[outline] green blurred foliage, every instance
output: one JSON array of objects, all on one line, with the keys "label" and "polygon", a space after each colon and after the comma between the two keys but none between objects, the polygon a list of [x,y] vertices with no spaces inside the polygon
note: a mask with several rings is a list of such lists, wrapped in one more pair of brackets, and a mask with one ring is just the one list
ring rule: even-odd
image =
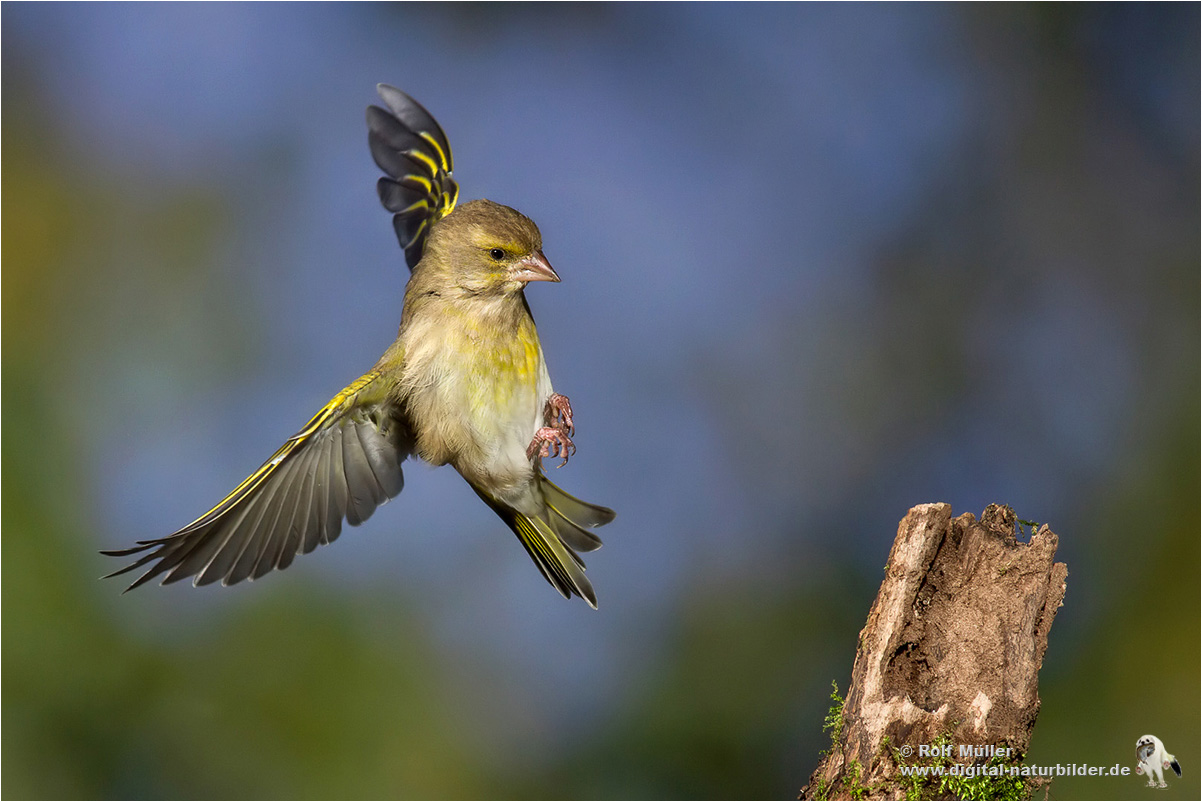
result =
[{"label": "green blurred foliage", "polygon": [[[1202,708],[1197,669],[1199,663],[1197,566],[1202,558],[1196,509],[1200,479],[1197,444],[1202,436],[1195,404],[1182,403],[1155,441],[1124,470],[1113,488],[1101,491],[1081,517],[1091,522],[1090,535],[1101,542],[1119,544],[1096,558],[1109,567],[1103,573],[1124,579],[1100,595],[1099,624],[1066,660],[1055,660],[1060,670],[1041,674],[1042,707],[1028,761],[1044,765],[1067,763],[1113,766],[1115,754],[1123,757],[1121,764],[1134,768],[1134,740],[1147,732],[1191,750],[1198,737],[1197,711]],[[1133,798],[1145,779],[1133,776],[1128,783],[1100,777],[1066,777],[1055,780],[1053,792],[1057,798]],[[1199,796],[1202,779],[1197,771],[1186,771],[1157,797],[1189,799]],[[1054,627],[1045,664],[1052,662],[1066,645],[1057,642]],[[1071,564],[1065,606],[1073,604],[1073,570]],[[1152,554],[1140,545],[1150,541],[1155,545]],[[1185,752],[1180,746],[1166,746],[1170,751]]]}]

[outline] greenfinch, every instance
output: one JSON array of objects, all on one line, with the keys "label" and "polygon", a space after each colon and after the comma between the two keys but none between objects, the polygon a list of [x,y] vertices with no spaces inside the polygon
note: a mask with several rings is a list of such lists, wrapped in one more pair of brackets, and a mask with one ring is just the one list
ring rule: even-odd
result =
[{"label": "greenfinch", "polygon": [[567,397],[554,392],[524,289],[531,282],[561,280],[542,252],[541,232],[529,217],[486,199],[459,204],[450,148],[442,128],[422,106],[398,89],[381,84],[377,89],[387,108],[368,107],[369,146],[376,164],[387,174],[377,184],[381,201],[394,215],[394,225],[411,272],[405,291],[398,337],[372,368],[340,392],[270,458],[211,510],[171,535],[103,554],[139,557],[109,577],[148,566],[127,591],[163,574],[162,585],[194,576],[193,585],[236,583],[288,567],[296,556],[337,539],[343,522],[358,525],[403,488],[401,463],[412,454],[435,466],[450,464],[517,537],[547,581],[567,599],[574,593],[596,608],[596,597],[578,553],[596,550],[602,543],[590,530],[614,520],[613,510],[585,502],[557,487],[542,471],[543,458],[567,459],[575,452],[573,410]]}]

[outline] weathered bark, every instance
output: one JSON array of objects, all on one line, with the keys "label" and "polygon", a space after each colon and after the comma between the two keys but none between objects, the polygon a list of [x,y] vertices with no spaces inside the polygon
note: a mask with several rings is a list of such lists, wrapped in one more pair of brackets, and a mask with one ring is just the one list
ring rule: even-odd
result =
[{"label": "weathered bark", "polygon": [[[905,792],[897,764],[931,764],[931,759],[920,755],[918,747],[943,742],[953,745],[952,762],[975,762],[959,757],[959,745],[988,745],[1011,749],[1006,763],[1016,763],[1026,753],[1040,705],[1037,684],[1051,624],[1065,595],[1067,567],[1053,561],[1059,538],[1045,525],[1026,543],[1016,542],[1016,516],[1010,508],[991,504],[979,520],[967,513],[952,520],[949,504],[926,504],[912,508],[902,521],[886,566],[886,575],[861,634],[839,732],[799,797],[803,799],[902,799]],[[989,759],[988,749],[977,761],[978,766]]]}]

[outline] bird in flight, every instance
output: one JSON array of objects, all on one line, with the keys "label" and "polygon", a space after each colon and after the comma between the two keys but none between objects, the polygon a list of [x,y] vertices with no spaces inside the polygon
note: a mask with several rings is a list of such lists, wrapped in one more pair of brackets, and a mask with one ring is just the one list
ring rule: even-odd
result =
[{"label": "bird in flight", "polygon": [[385,176],[377,182],[381,202],[390,213],[411,274],[405,289],[398,337],[373,367],[338,393],[272,456],[207,513],[171,535],[102,554],[137,559],[108,577],[146,568],[127,591],[162,575],[162,585],[193,577],[193,585],[230,585],[288,567],[296,556],[337,539],[344,521],[356,526],[403,489],[402,461],[413,455],[435,466],[450,464],[517,537],[547,581],[566,598],[577,595],[596,608],[596,597],[579,554],[602,546],[592,529],[614,520],[613,510],[572,497],[546,477],[541,460],[556,457],[562,466],[575,453],[573,408],[568,398],[554,391],[524,289],[530,282],[561,280],[543,253],[540,229],[522,213],[486,199],[459,204],[450,147],[441,126],[420,104],[395,87],[377,86],[385,107],[368,107],[369,150]]}]

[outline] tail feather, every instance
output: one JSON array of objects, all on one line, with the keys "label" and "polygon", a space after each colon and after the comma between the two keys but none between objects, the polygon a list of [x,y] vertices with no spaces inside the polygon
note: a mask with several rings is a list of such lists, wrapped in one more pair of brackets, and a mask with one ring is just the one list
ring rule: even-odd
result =
[{"label": "tail feather", "polygon": [[548,511],[548,521],[555,532],[569,548],[587,553],[603,546],[600,538],[585,529],[601,526],[612,521],[616,515],[613,510],[583,501],[567,493],[540,473],[539,479]]},{"label": "tail feather", "polygon": [[575,552],[566,546],[562,542],[545,522],[540,519],[515,513],[511,527],[539,569],[552,585],[567,599],[573,594],[580,596],[593,608],[597,609],[597,600],[591,583],[585,575],[583,562]]},{"label": "tail feather", "polygon": [[499,501],[473,485],[477,494],[511,528],[547,581],[566,598],[577,594],[596,610],[597,602],[594,590],[584,571],[585,565],[576,551],[590,551],[600,547],[601,540],[586,530],[585,526],[596,526],[612,521],[616,514],[611,510],[584,502],[571,496],[540,475],[540,481],[546,503],[545,509],[540,515],[526,515]]},{"label": "tail feather", "polygon": [[567,493],[552,482],[544,475],[540,474],[539,479],[547,504],[561,516],[571,522],[578,528],[594,528],[610,523],[615,519],[616,513],[611,509],[586,502]]},{"label": "tail feather", "polygon": [[567,518],[548,502],[548,521],[555,534],[572,550],[583,552],[589,552],[600,548],[603,544],[600,538],[582,528]]}]

